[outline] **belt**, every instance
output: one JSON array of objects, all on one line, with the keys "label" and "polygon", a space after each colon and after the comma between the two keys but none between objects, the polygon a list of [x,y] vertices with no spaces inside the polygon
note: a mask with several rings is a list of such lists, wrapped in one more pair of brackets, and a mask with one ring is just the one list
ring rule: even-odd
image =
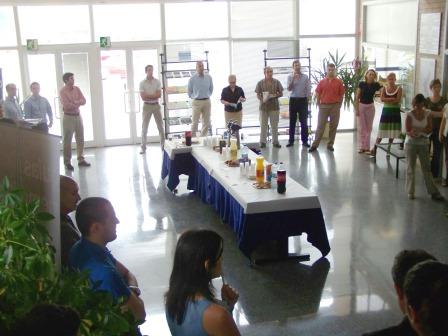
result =
[{"label": "belt", "polygon": [[195,98],[195,100],[207,100],[210,98]]},{"label": "belt", "polygon": [[153,105],[157,105],[160,103],[156,102],[144,102],[144,104]]}]

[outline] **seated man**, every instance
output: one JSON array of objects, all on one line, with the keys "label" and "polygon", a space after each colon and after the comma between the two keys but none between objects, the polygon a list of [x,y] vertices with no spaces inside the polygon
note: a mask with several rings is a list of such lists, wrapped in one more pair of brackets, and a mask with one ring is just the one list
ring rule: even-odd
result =
[{"label": "seated man", "polygon": [[[406,314],[405,299],[403,289],[406,275],[411,268],[417,264],[429,260],[436,260],[436,258],[423,250],[402,250],[395,258],[392,270],[392,275],[394,286],[398,299],[399,306],[401,311]],[[417,335],[412,328],[406,316],[399,325],[363,335],[366,336],[391,336],[395,335],[406,336],[417,336]]]},{"label": "seated man", "polygon": [[406,276],[404,287],[404,294],[406,302],[406,313],[412,327],[416,332],[418,336],[446,336],[448,333],[448,320],[446,314],[448,310],[448,265],[435,261],[426,261],[417,265],[410,270]]},{"label": "seated man", "polygon": [[111,253],[106,247],[108,243],[116,239],[116,226],[119,222],[115,214],[114,208],[108,200],[98,197],[92,197],[84,199],[80,202],[76,210],[76,221],[82,237],[73,247],[70,252],[69,261],[72,268],[82,271],[87,270],[91,273],[89,275],[94,290],[109,292],[115,300],[125,297],[124,308],[130,310],[138,322],[144,322],[146,314],[143,301],[139,298],[140,292],[136,278],[125,266],[113,257]]},{"label": "seated man", "polygon": [[61,262],[62,266],[67,267],[69,266],[69,252],[73,245],[81,238],[81,234],[78,228],[72,221],[69,214],[75,210],[77,205],[80,200],[78,184],[71,178],[67,176],[61,175],[60,178],[60,214],[61,236]]}]

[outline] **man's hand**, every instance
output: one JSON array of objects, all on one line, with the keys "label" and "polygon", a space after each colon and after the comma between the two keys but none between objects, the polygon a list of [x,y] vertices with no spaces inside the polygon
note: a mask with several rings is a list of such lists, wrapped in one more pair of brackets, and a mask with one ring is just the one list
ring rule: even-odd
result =
[{"label": "man's hand", "polygon": [[48,128],[51,128],[53,125],[53,121],[50,121],[48,125]]}]

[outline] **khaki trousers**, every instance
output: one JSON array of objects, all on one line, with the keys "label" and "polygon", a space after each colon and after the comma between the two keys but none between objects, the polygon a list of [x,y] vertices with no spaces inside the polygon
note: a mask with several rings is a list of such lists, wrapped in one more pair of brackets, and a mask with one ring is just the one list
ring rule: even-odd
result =
[{"label": "khaki trousers", "polygon": [[77,158],[78,162],[84,161],[83,151],[84,149],[84,132],[83,123],[82,119],[80,115],[73,115],[63,114],[63,148],[64,164],[66,165],[71,163],[71,159],[72,155],[71,144],[74,133],[75,135],[75,139],[77,147]]},{"label": "khaki trousers", "polygon": [[152,115],[154,115],[154,119],[156,123],[158,130],[160,138],[160,143],[163,149],[164,143],[164,138],[163,121],[161,113],[161,108],[159,104],[148,104],[144,103],[143,106],[142,132],[141,135],[141,147],[144,152],[146,150],[147,138],[147,134],[148,128]]},{"label": "khaki trousers", "polygon": [[432,195],[439,192],[434,183],[431,172],[430,167],[429,149],[427,144],[419,145],[405,144],[406,157],[407,163],[406,188],[406,193],[414,195],[415,191],[415,175],[416,161],[418,156],[420,163],[426,187],[428,194]]},{"label": "khaki trousers", "polygon": [[194,99],[192,102],[192,127],[191,125],[192,136],[195,137],[198,129],[198,123],[201,116],[202,125],[201,136],[208,136],[208,131],[211,125],[210,121],[211,109],[211,104],[210,99],[200,100]]},{"label": "khaki trousers", "polygon": [[271,111],[261,111],[260,109],[260,122],[261,126],[260,137],[260,143],[265,144],[266,144],[268,124],[268,119],[271,127],[272,138],[273,144],[279,144],[278,139],[278,132],[279,114],[279,110]]},{"label": "khaki trousers", "polygon": [[339,123],[340,115],[340,111],[341,103],[334,103],[332,104],[320,104],[319,108],[318,117],[318,123],[315,136],[315,139],[312,145],[314,147],[318,147],[322,138],[328,118],[329,120],[329,140],[327,145],[331,147],[334,143],[337,129]]}]

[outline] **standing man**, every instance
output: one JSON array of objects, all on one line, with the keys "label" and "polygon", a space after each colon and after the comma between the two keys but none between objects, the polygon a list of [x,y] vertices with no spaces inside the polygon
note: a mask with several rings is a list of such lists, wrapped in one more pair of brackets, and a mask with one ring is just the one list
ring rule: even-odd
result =
[{"label": "standing man", "polygon": [[324,132],[328,118],[330,120],[329,129],[329,136],[330,138],[327,144],[327,149],[330,151],[334,151],[334,144],[335,138],[340,116],[340,111],[345,91],[342,81],[336,77],[336,69],[334,63],[329,63],[327,66],[327,74],[325,78],[320,81],[315,91],[316,93],[316,101],[319,108],[318,119],[318,123],[314,142],[308,152],[313,152],[317,150]]},{"label": "standing man", "polygon": [[23,112],[17,100],[17,88],[15,84],[11,83],[10,83],[6,85],[6,88],[7,96],[5,99],[3,105],[4,113],[4,117],[15,121],[24,119],[23,118]]},{"label": "standing man", "polygon": [[289,143],[285,146],[290,147],[294,145],[296,124],[297,120],[297,114],[299,115],[299,119],[301,130],[301,140],[304,147],[309,147],[308,140],[308,127],[307,123],[308,111],[308,102],[311,96],[311,84],[307,75],[301,73],[301,64],[299,60],[293,60],[292,66],[294,71],[293,74],[288,75],[287,81],[288,85],[288,91],[291,91],[289,102],[289,115],[290,119],[289,136]]},{"label": "standing man", "polygon": [[60,217],[61,239],[61,262],[62,266],[69,267],[69,253],[74,244],[81,238],[81,233],[77,227],[70,218],[69,214],[76,210],[77,205],[80,200],[79,189],[78,184],[70,177],[62,175],[60,177]]},{"label": "standing man", "polygon": [[129,310],[134,316],[136,321],[140,323],[144,321],[146,315],[143,301],[139,298],[140,291],[136,277],[120,262],[113,257],[111,253],[106,247],[108,243],[114,241],[117,237],[116,226],[119,222],[112,205],[108,200],[100,197],[90,197],[81,201],[77,207],[76,212],[76,219],[79,230],[81,231],[82,237],[73,247],[70,252],[69,261],[72,269],[82,271],[89,271],[89,276],[92,286],[95,290],[109,292],[116,303],[120,298],[124,298],[123,305],[124,310]]},{"label": "standing man", "polygon": [[[25,118],[36,119],[41,119],[41,122],[35,128],[47,133],[52,126],[53,122],[53,118],[52,109],[47,99],[41,96],[40,95],[40,84],[34,81],[30,86],[31,91],[32,95],[25,101],[24,106],[24,110]],[[47,124],[47,116],[48,114],[49,124]]]},{"label": "standing man", "polygon": [[277,148],[281,148],[278,139],[279,106],[278,98],[283,96],[283,88],[279,80],[273,78],[273,69],[267,65],[264,70],[265,78],[257,83],[255,91],[260,102],[259,108],[260,114],[261,131],[260,134],[260,147],[265,149],[266,144],[268,125],[268,118],[270,123],[273,141],[273,147]]},{"label": "standing man", "polygon": [[204,73],[204,65],[202,61],[198,61],[196,64],[196,74],[189,79],[188,86],[188,94],[192,102],[192,123],[191,130],[194,137],[198,128],[199,119],[201,116],[202,127],[201,136],[206,136],[211,125],[210,120],[211,108],[210,97],[213,92],[213,83],[212,78],[208,73]]},{"label": "standing man", "polygon": [[74,168],[71,164],[71,155],[72,157],[71,144],[73,135],[74,133],[77,146],[77,152],[78,166],[83,167],[87,167],[91,165],[85,159],[83,155],[84,145],[84,133],[83,122],[80,113],[80,106],[86,105],[86,100],[78,86],[74,86],[74,74],[69,72],[63,75],[63,80],[65,85],[60,91],[60,99],[63,109],[64,114],[63,117],[63,145],[64,165],[67,170],[74,170]]},{"label": "standing man", "polygon": [[[230,74],[228,80],[229,86],[223,88],[221,95],[221,103],[225,105],[225,122],[227,126],[230,121],[235,121],[241,128],[242,124],[242,103],[246,100],[244,92],[242,88],[236,85],[236,75]],[[237,143],[239,148],[240,143],[239,130],[237,132]]]},{"label": "standing man", "polygon": [[161,84],[159,80],[153,77],[153,66],[148,64],[145,68],[146,77],[140,84],[140,96],[144,103],[143,108],[142,133],[141,148],[140,154],[146,154],[147,134],[148,128],[151,117],[153,115],[159,132],[161,148],[163,149],[164,145],[164,137],[163,124],[161,112],[161,108],[159,104],[159,99],[161,96]]}]

